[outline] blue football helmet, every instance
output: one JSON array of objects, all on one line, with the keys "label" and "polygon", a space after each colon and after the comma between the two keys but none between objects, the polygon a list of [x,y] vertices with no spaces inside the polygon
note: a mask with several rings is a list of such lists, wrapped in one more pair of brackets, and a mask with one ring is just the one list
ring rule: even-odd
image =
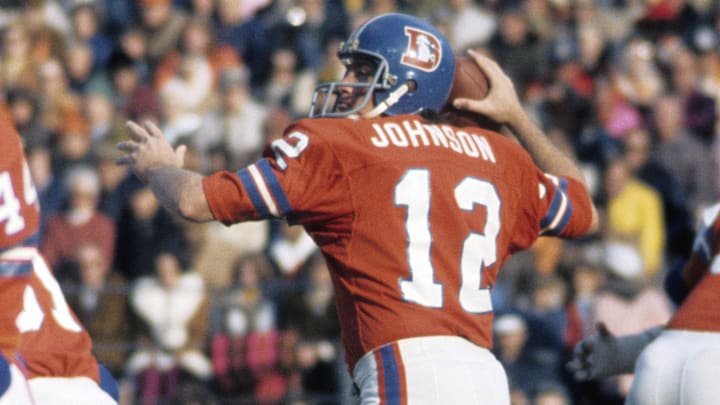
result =
[{"label": "blue football helmet", "polygon": [[[339,117],[355,115],[372,100],[375,107],[367,116],[408,114],[428,110],[440,111],[445,103],[453,82],[455,67],[455,58],[447,39],[434,27],[426,21],[416,17],[395,13],[389,13],[372,18],[351,33],[347,40],[340,45],[338,56],[343,63],[349,67],[354,58],[370,59],[377,67],[373,79],[366,83],[352,83],[334,82],[322,83],[317,86],[314,93],[310,117]],[[338,89],[343,87],[362,87],[366,88],[363,100],[355,107],[340,112],[337,103]]]}]

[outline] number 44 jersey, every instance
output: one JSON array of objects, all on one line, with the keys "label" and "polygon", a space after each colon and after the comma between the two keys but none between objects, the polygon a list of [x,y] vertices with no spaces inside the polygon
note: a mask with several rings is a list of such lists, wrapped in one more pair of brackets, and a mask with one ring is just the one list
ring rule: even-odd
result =
[{"label": "number 44 jersey", "polygon": [[535,166],[530,155],[515,142],[499,134],[474,127],[461,128],[428,122],[414,114],[363,120],[341,119],[303,119],[288,127],[283,138],[275,141],[266,149],[263,159],[235,173],[221,172],[204,178],[204,193],[215,218],[227,224],[251,219],[286,217],[289,223],[302,224],[323,252],[332,274],[345,348],[350,369],[363,354],[386,343],[405,338],[435,335],[457,335],[490,349],[492,341],[492,314],[491,291],[500,267],[510,254],[530,246],[541,234],[569,237],[584,235],[591,223],[591,200],[584,187],[576,180],[548,175]]},{"label": "number 44 jersey", "polygon": [[27,366],[28,378],[39,377],[67,377],[86,376],[98,382],[99,377],[98,365],[92,353],[92,344],[88,333],[80,324],[66,302],[61,289],[38,250],[40,212],[37,193],[30,175],[20,139],[6,110],[0,105],[0,290],[3,306],[0,312],[0,348],[9,351],[19,351]]},{"label": "number 44 jersey", "polygon": [[32,270],[31,260],[28,259],[29,252],[37,247],[40,214],[37,193],[30,176],[20,139],[5,108],[0,104],[0,291],[2,295],[3,307],[0,311],[0,349],[13,351],[18,342],[19,332],[15,324],[15,320],[22,307],[22,296]]}]

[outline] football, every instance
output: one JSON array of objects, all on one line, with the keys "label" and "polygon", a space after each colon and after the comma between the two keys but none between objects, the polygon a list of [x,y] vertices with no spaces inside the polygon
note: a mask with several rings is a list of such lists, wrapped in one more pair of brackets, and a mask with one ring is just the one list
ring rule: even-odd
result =
[{"label": "football", "polygon": [[489,88],[489,83],[485,74],[475,62],[472,58],[465,56],[457,56],[456,60],[454,80],[448,98],[448,103],[451,104],[453,99],[461,97],[476,99],[482,99],[487,95]]},{"label": "football", "polygon": [[452,106],[452,101],[458,97],[477,99],[482,99],[488,94],[489,88],[489,82],[486,75],[470,56],[456,56],[456,60],[454,80],[443,111],[444,111],[447,120],[454,125],[459,126],[477,126],[496,131],[500,130],[500,125],[496,123],[488,118],[481,115],[466,111],[457,109]]}]

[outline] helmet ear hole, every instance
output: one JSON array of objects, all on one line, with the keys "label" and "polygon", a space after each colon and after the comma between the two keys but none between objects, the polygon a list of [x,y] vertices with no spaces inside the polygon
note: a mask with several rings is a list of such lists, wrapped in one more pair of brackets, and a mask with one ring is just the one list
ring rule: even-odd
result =
[{"label": "helmet ear hole", "polygon": [[408,87],[408,93],[414,93],[417,89],[418,86],[416,81],[412,79],[408,80],[407,79],[406,83]]}]

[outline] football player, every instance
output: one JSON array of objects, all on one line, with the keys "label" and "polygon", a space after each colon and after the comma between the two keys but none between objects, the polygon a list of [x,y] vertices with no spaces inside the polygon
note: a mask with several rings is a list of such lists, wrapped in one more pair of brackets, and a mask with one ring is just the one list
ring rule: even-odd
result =
[{"label": "football player", "polygon": [[684,265],[673,267],[666,276],[665,285],[667,293],[679,307],[666,326],[649,329],[639,334],[615,337],[599,324],[599,334],[579,342],[568,366],[577,380],[588,380],[634,372],[633,385],[625,403],[635,405],[694,405],[718,403],[720,399],[720,387],[714,379],[720,359],[720,314],[717,307],[720,288],[720,203],[704,210],[690,257]]},{"label": "football player", "polygon": [[30,177],[20,138],[14,127],[7,111],[0,104],[0,185],[0,292],[3,302],[3,307],[0,311],[0,404],[15,404],[32,403],[22,364],[16,359],[20,338],[20,331],[16,322],[23,309],[23,299],[32,271],[32,260],[37,255],[38,231],[40,219],[38,196]]},{"label": "football player", "polygon": [[[15,399],[8,403],[23,404],[117,404],[117,386],[112,376],[97,363],[93,354],[90,337],[70,309],[58,284],[38,250],[40,217],[40,209],[35,188],[28,169],[20,139],[7,112],[0,105],[0,149],[2,153],[0,163],[0,282],[2,286],[4,307],[0,314],[0,342],[3,346],[3,353],[10,355],[15,351],[28,382],[21,384],[30,390],[31,398]],[[8,362],[0,359],[0,376],[7,375]],[[10,370],[15,378],[15,366],[10,363]],[[11,379],[9,384],[12,389],[15,380]]]},{"label": "football player", "polygon": [[496,64],[476,54],[475,58],[491,79],[491,91],[485,100],[459,100],[455,106],[485,113],[509,126],[526,148],[500,134],[477,127],[456,127],[433,119],[445,104],[453,79],[455,59],[448,42],[435,27],[419,18],[393,13],[377,16],[357,28],[341,46],[338,55],[347,68],[343,81],[320,84],[316,89],[309,119],[298,120],[266,148],[262,159],[236,172],[221,172],[205,176],[182,169],[184,146],[172,147],[154,123],[127,123],[133,139],[117,145],[124,153],[117,163],[129,165],[151,188],[165,207],[189,220],[231,223],[269,218],[285,218],[290,224],[302,224],[322,251],[332,275],[347,362],[362,404],[390,403],[509,404],[508,383],[502,367],[491,352],[493,308],[490,295],[500,266],[512,253],[530,246],[540,235],[579,237],[596,226],[596,213],[578,168],[555,148],[525,114],[510,81]]}]

